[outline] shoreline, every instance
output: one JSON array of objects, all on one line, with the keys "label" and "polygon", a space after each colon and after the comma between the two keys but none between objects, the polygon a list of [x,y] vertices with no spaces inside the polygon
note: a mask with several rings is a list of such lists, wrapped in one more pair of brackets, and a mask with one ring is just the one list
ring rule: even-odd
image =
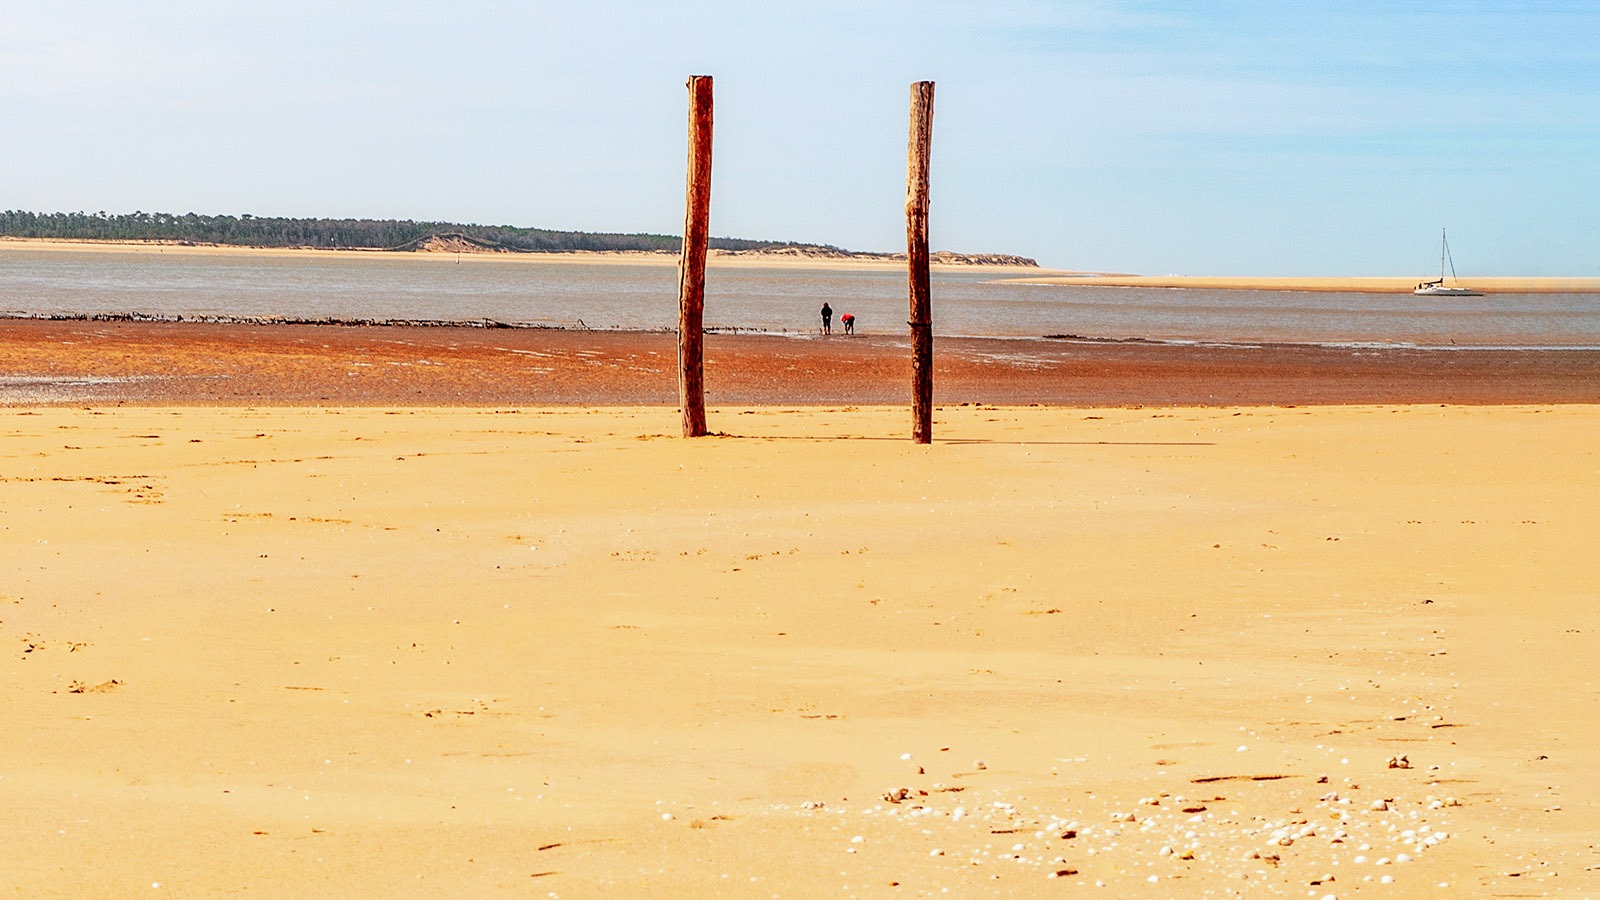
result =
[{"label": "shoreline", "polygon": [[[30,321],[230,326],[241,327],[289,326],[332,328],[523,330],[602,334],[641,335],[677,334],[671,327],[641,328],[522,322],[488,318],[460,319],[306,317],[279,315],[174,314],[165,315],[136,312],[100,313],[29,313],[0,311],[0,321]],[[1282,341],[1237,339],[1211,340],[1184,338],[1101,337],[1064,333],[1020,335],[940,334],[937,340],[1061,343],[1065,344],[1250,349],[1277,348],[1311,348],[1383,351],[1388,350],[1455,352],[1490,351],[1517,352],[1600,352],[1600,345],[1526,345],[1422,344],[1406,341],[1344,340],[1334,341]],[[820,337],[814,330],[706,325],[703,330],[706,335],[769,337],[805,340]],[[840,340],[868,339],[893,340],[899,336],[876,331],[836,336]]]},{"label": "shoreline", "polygon": [[[0,405],[66,404],[335,406],[676,405],[676,333],[451,326],[349,326],[0,318]],[[1054,339],[943,337],[935,344],[936,403],[1069,406],[1288,406],[1295,405],[1600,403],[1600,349],[1537,350],[1295,345],[1219,345]],[[909,358],[905,336],[713,333],[706,335],[706,401],[712,405],[893,405],[909,402]]]}]

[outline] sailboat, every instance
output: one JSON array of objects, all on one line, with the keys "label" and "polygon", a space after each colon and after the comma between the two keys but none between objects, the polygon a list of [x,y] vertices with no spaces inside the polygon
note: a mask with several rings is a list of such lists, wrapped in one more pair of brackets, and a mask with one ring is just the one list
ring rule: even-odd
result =
[{"label": "sailboat", "polygon": [[[1442,245],[1440,271],[1440,279],[1420,282],[1412,293],[1420,296],[1482,296],[1482,292],[1471,290],[1459,285],[1453,265],[1453,258],[1449,255],[1447,236],[1443,228],[1441,232]],[[1448,259],[1452,284],[1446,285],[1444,277],[1445,265]]]}]

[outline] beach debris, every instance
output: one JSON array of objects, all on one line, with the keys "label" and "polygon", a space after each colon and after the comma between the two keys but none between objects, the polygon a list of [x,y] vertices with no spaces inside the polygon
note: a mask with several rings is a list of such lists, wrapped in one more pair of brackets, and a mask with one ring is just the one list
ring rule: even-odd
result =
[{"label": "beach debris", "polygon": [[70,682],[67,691],[74,694],[95,693],[103,693],[110,692],[123,684],[119,679],[111,679],[94,685],[89,685],[84,682],[77,680]]},{"label": "beach debris", "polygon": [[[1103,884],[1133,893],[1175,878],[1264,880],[1264,885],[1332,888],[1336,880],[1328,864],[1360,867],[1362,874],[1346,870],[1338,879],[1378,884],[1386,871],[1396,884],[1405,881],[1400,873],[1449,839],[1448,818],[1453,801],[1442,796],[1360,796],[1360,786],[1343,777],[1334,791],[1331,776],[1305,772],[1249,772],[1243,774],[1175,777],[1141,792],[1112,797],[1091,790],[1059,807],[1061,797],[1043,803],[1004,793],[1004,786],[968,785],[960,798],[948,797],[941,784],[897,787],[861,805],[836,802],[823,813],[820,804],[801,804],[795,813],[832,819],[841,839],[861,831],[844,852],[876,855],[904,850],[902,842],[888,839],[895,828],[913,829],[925,866],[974,866],[988,878],[1001,878],[998,868],[1028,870],[1051,879],[1077,875],[1080,860],[1092,863]],[[1276,782],[1280,787],[1258,793],[1248,789],[1228,803],[1210,790],[1189,798],[1183,786],[1221,782]],[[1395,756],[1396,768],[1413,764],[1407,757]]]},{"label": "beach debris", "polygon": [[1402,755],[1397,757],[1390,757],[1387,761],[1387,768],[1392,769],[1407,769],[1411,768],[1411,764],[1407,756]]}]

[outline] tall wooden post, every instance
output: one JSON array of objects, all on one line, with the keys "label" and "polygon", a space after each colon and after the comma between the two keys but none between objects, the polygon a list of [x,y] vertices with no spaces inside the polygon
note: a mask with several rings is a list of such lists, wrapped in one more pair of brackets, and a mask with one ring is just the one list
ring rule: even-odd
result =
[{"label": "tall wooden post", "polygon": [[712,156],[713,107],[713,80],[711,76],[691,76],[687,84],[690,96],[686,213],[680,262],[679,301],[679,382],[683,437],[697,437],[707,435],[703,373],[703,318],[705,271],[708,243]]},{"label": "tall wooden post", "polygon": [[909,321],[912,352],[913,391],[913,442],[929,445],[932,439],[933,351],[928,239],[929,191],[929,176],[934,87],[930,80],[911,84],[910,122],[908,156],[906,213],[909,280]]}]

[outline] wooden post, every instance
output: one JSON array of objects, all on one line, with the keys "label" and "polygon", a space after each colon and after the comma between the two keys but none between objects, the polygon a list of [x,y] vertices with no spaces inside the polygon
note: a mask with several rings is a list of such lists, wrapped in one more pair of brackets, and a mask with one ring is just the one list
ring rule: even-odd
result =
[{"label": "wooden post", "polygon": [[911,93],[906,202],[907,250],[909,274],[909,322],[912,353],[913,393],[913,442],[929,445],[932,439],[933,351],[928,239],[929,191],[929,170],[934,90],[934,82],[924,81],[911,84]]},{"label": "wooden post", "polygon": [[712,164],[713,80],[711,76],[691,76],[687,84],[690,96],[686,214],[680,262],[679,301],[679,382],[683,437],[697,437],[707,435],[703,373],[703,317],[705,270],[709,233],[709,214]]}]

